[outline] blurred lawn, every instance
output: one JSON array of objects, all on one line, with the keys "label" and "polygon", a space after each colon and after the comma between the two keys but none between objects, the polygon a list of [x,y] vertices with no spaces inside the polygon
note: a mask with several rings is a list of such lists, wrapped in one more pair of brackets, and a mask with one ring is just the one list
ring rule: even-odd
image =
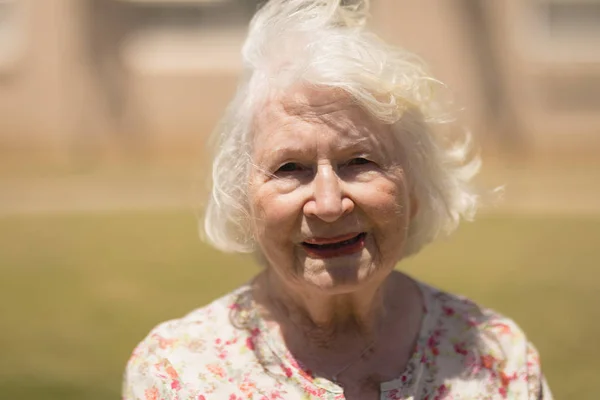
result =
[{"label": "blurred lawn", "polygon": [[[4,217],[0,219],[0,305],[2,326],[0,332],[0,399],[119,399],[122,370],[133,347],[158,322],[181,315],[225,293],[250,278],[258,270],[247,259],[219,254],[199,242],[194,215],[182,212],[124,213]],[[452,239],[430,247],[417,257],[403,262],[400,267],[417,277],[445,289],[464,294],[483,304],[511,316],[523,327],[540,351],[547,376],[557,399],[593,399],[600,357],[600,348],[597,344],[600,333],[600,217],[535,217],[485,216],[475,223],[463,226]]]}]

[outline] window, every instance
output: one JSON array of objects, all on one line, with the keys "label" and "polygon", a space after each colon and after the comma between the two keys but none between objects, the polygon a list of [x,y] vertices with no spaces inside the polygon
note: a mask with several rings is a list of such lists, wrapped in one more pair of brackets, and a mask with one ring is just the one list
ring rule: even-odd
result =
[{"label": "window", "polygon": [[531,5],[530,14],[533,19],[529,19],[533,31],[528,31],[533,40],[529,47],[534,53],[539,55],[544,60],[559,62],[600,62],[600,52],[596,49],[600,48],[600,2],[596,0],[530,0]]},{"label": "window", "polygon": [[523,87],[527,87],[527,97],[548,121],[558,120],[565,115],[595,115],[600,105],[600,50],[600,2],[595,0],[512,0],[518,6],[513,9],[518,10],[509,21],[511,30],[516,27],[514,40],[520,54],[516,64],[524,65],[523,76]]},{"label": "window", "polygon": [[237,70],[241,66],[240,49],[245,36],[248,24],[259,4],[259,0],[179,0],[175,1],[155,0],[120,0],[129,4],[130,10],[130,31],[124,49],[125,61],[136,69],[154,72],[192,70],[221,70],[226,69]]},{"label": "window", "polygon": [[586,40],[595,37],[600,37],[600,2],[582,1],[577,2],[573,1],[560,1],[554,0],[547,3],[545,11],[547,23],[548,33],[551,38],[557,40]]},{"label": "window", "polygon": [[4,70],[12,68],[19,58],[23,49],[24,33],[23,8],[21,3],[17,0],[0,0],[0,70]]}]

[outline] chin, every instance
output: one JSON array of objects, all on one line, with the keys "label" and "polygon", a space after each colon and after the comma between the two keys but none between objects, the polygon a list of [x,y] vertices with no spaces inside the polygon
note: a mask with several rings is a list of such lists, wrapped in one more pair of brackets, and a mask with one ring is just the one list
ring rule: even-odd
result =
[{"label": "chin", "polygon": [[339,257],[325,260],[315,260],[307,259],[308,263],[314,265],[306,265],[304,271],[316,271],[313,273],[305,274],[305,281],[318,288],[336,294],[340,294],[352,292],[358,290],[366,286],[381,274],[382,270],[371,261],[367,254],[363,254],[358,260],[356,256]]}]

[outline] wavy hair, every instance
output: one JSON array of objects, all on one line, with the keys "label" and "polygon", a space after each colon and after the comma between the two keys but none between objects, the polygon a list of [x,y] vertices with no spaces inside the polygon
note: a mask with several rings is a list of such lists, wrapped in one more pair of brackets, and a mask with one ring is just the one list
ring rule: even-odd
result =
[{"label": "wavy hair", "polygon": [[472,219],[477,208],[479,197],[469,183],[480,167],[479,157],[471,157],[471,142],[468,133],[461,139],[434,131],[433,126],[452,121],[445,109],[447,104],[437,98],[444,85],[430,75],[424,63],[413,54],[387,45],[365,28],[369,5],[368,0],[270,0],[253,16],[242,52],[244,70],[237,92],[213,136],[214,155],[212,173],[212,188],[204,216],[204,238],[211,244],[222,251],[247,253],[256,251],[247,194],[249,174],[252,163],[251,154],[253,122],[255,115],[272,91],[281,90],[298,83],[345,91],[356,103],[381,122],[390,125],[400,144],[406,151],[407,175],[420,206],[410,225],[404,255],[413,254],[437,237],[450,234],[457,228],[461,218]]}]

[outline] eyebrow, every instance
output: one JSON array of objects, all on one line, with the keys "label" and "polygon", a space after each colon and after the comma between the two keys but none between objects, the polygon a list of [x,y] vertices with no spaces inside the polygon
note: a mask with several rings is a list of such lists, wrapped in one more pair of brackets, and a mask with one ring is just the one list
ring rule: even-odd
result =
[{"label": "eyebrow", "polygon": [[[278,146],[271,149],[268,154],[277,154],[277,156],[281,155],[281,158],[297,156],[304,158],[308,156],[312,157],[315,153],[313,148],[308,148],[296,146],[290,145],[292,146],[281,145],[283,146]],[[334,151],[345,155],[360,153],[370,153],[377,152],[377,150],[369,146],[365,146],[366,139],[346,145],[340,144],[335,146]],[[259,160],[262,164],[262,160]]]},{"label": "eyebrow", "polygon": [[287,157],[292,155],[296,155],[305,157],[312,153],[314,153],[314,149],[308,149],[305,147],[296,146],[290,145],[292,146],[281,145],[283,146],[278,146],[273,148],[269,150],[268,154],[276,154],[277,156],[281,155]]}]

